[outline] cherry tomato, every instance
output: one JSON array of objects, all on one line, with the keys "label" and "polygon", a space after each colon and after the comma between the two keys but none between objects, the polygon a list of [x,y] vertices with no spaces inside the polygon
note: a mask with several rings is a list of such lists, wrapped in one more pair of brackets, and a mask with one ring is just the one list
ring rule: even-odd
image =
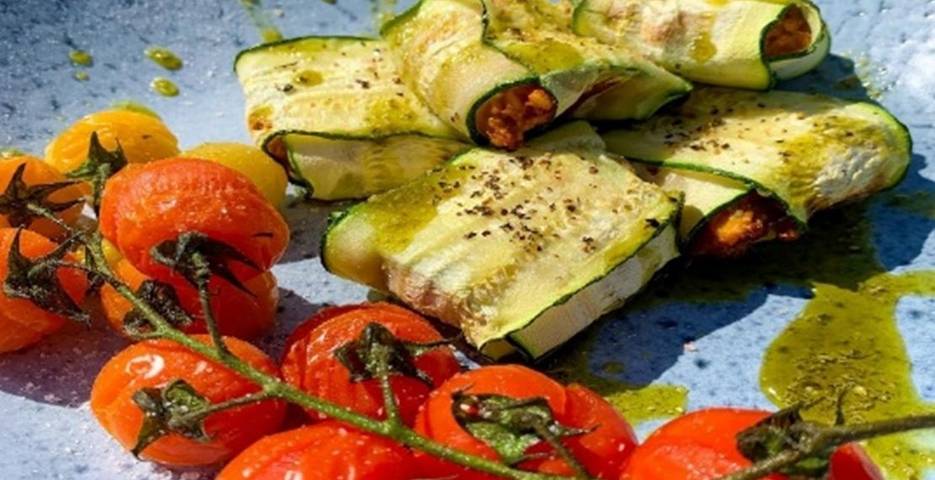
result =
[{"label": "cherry tomato", "polygon": [[[495,395],[518,399],[539,398],[545,400],[552,411],[555,421],[568,428],[583,429],[586,433],[564,438],[563,443],[590,474],[602,479],[615,479],[619,476],[624,464],[636,447],[636,439],[628,423],[600,396],[583,387],[574,385],[567,388],[538,372],[518,365],[502,365],[485,367],[454,376],[432,394],[417,416],[415,428],[420,433],[458,450],[496,460],[500,457],[491,447],[465,430],[453,414],[454,397],[458,392],[479,395]],[[473,480],[484,480],[494,478],[489,475],[473,471],[417,451],[415,455],[421,473],[431,477],[445,477]],[[570,466],[556,454],[550,446],[541,442],[526,451],[544,457],[522,463],[520,467],[527,470],[568,476],[574,473]]]},{"label": "cherry tomato", "polygon": [[96,132],[102,145],[109,150],[115,150],[119,142],[128,161],[132,163],[143,163],[174,156],[179,152],[176,138],[158,117],[123,109],[100,111],[83,117],[61,133],[45,149],[45,160],[53,167],[63,173],[71,172],[81,166],[87,158],[91,134]]},{"label": "cherry tomato", "polygon": [[411,455],[405,448],[391,441],[378,436],[358,431],[334,421],[325,421],[318,424],[284,432],[266,437],[255,443],[231,461],[218,475],[217,480],[280,480],[291,479],[314,480],[405,480],[416,478]]},{"label": "cherry tomato", "polygon": [[832,454],[829,475],[829,480],[884,480],[885,478],[882,472],[873,462],[861,446],[857,444],[847,444],[840,447]]},{"label": "cherry tomato", "polygon": [[[712,408],[690,413],[671,421],[658,429],[636,451],[630,459],[621,480],[712,480],[750,466],[751,462],[742,455],[736,447],[736,435],[771,415],[766,411],[726,408]],[[830,480],[876,480],[884,478],[858,445],[846,445],[836,450],[831,459]],[[775,480],[787,479],[784,475],[774,474],[764,478]]]},{"label": "cherry tomato", "polygon": [[[368,324],[377,322],[402,340],[417,343],[429,343],[444,339],[425,319],[407,309],[386,303],[375,303],[325,309],[313,316],[297,329],[288,343],[282,366],[284,379],[289,383],[309,393],[348,407],[358,412],[375,417],[383,417],[384,413],[381,389],[376,379],[353,382],[349,371],[335,356],[334,351],[359,337]],[[409,424],[414,418],[417,410],[432,389],[419,379],[396,375],[391,378],[391,385],[396,395],[402,418]],[[414,363],[419,370],[427,374],[435,386],[441,385],[444,381],[459,371],[460,366],[450,349],[439,347],[416,357]],[[323,419],[322,415],[310,411],[309,415],[316,419]]]},{"label": "cherry tomato", "polygon": [[[91,408],[102,427],[127,449],[131,448],[135,443],[143,421],[143,413],[131,397],[143,388],[161,388],[177,380],[184,380],[199,394],[212,403],[217,403],[257,392],[259,387],[232,371],[176,343],[166,340],[152,340],[133,344],[112,358],[103,368],[96,379],[91,394]],[[201,466],[212,465],[230,458],[263,436],[273,433],[280,427],[285,415],[285,404],[279,401],[268,400],[212,414],[204,422],[206,432],[210,437],[210,441],[204,442],[173,434],[160,438],[144,449],[141,456],[146,459],[173,466]],[[225,338],[225,342],[234,355],[267,374],[278,375],[278,370],[274,362],[258,349],[243,341],[233,338]],[[193,337],[203,343],[211,342],[205,335]]]},{"label": "cherry tomato", "polygon": [[[274,326],[278,299],[278,291],[276,279],[270,272],[266,272],[245,282],[244,285],[250,293],[245,292],[224,281],[216,280],[211,283],[211,304],[221,334],[244,339],[256,338],[268,332]],[[186,333],[207,333],[197,290],[183,282],[176,282],[173,286],[181,307],[196,321],[183,329]],[[124,333],[124,317],[134,308],[127,300],[109,285],[104,285],[101,290],[101,301],[106,318],[113,328],[119,332]],[[134,290],[139,288],[148,278],[137,270],[127,260],[120,260],[114,268],[116,275]]]},{"label": "cherry tomato", "polygon": [[[8,158],[0,159],[0,194],[6,191],[16,172],[21,166],[25,165],[22,178],[25,184],[29,187],[69,181],[66,177],[56,170],[35,157],[27,156],[15,156]],[[8,215],[0,214],[0,227],[22,227],[36,232],[48,238],[60,238],[65,234],[64,230],[49,219],[43,218],[32,218],[28,225],[11,225]],[[82,190],[77,184],[53,192],[44,199],[51,203],[64,204],[80,199],[83,195]],[[73,225],[80,214],[83,204],[78,204],[55,214],[68,225]]]},{"label": "cherry tomato", "polygon": [[278,207],[284,203],[288,181],[284,168],[261,150],[253,146],[235,143],[204,143],[181,154],[186,157],[199,158],[214,161],[238,171],[251,179],[271,204]]},{"label": "cherry tomato", "polygon": [[228,264],[238,279],[246,281],[269,269],[283,255],[289,239],[288,227],[279,212],[266,200],[249,179],[232,169],[206,160],[175,158],[142,165],[131,165],[110,179],[103,194],[100,216],[100,227],[104,237],[113,242],[124,256],[141,272],[158,280],[171,281],[176,274],[152,258],[150,249],[166,241],[176,240],[181,233],[197,232],[233,248],[251,260],[259,269],[251,268],[239,262],[229,260]]},{"label": "cherry tomato", "polygon": [[[28,300],[10,297],[0,289],[0,353],[11,352],[35,344],[44,337],[56,331],[64,325],[66,319],[43,309]],[[23,229],[20,234],[19,251],[27,258],[34,259],[50,253],[58,247],[55,243],[36,233]],[[57,273],[58,279],[68,295],[76,304],[80,305],[87,289],[86,277],[81,273],[72,269],[60,268]],[[0,283],[4,282],[8,274],[8,257],[18,230],[9,228],[0,228]],[[66,256],[66,260],[74,260],[71,256]]]}]

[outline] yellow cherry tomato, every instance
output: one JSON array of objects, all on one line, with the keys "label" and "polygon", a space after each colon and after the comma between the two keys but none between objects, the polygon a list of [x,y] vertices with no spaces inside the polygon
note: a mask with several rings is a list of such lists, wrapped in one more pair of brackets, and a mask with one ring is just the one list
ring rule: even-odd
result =
[{"label": "yellow cherry tomato", "polygon": [[251,179],[271,204],[278,207],[284,203],[288,181],[284,169],[274,160],[258,148],[248,145],[236,143],[205,143],[183,153],[183,157],[200,158],[213,161],[240,172]]},{"label": "yellow cherry tomato", "polygon": [[93,113],[81,118],[61,133],[45,148],[45,161],[64,174],[79,168],[86,161],[91,134],[97,132],[101,144],[108,150],[114,150],[119,142],[129,163],[143,163],[175,156],[179,152],[177,139],[159,118],[139,112],[123,109],[115,109]]}]

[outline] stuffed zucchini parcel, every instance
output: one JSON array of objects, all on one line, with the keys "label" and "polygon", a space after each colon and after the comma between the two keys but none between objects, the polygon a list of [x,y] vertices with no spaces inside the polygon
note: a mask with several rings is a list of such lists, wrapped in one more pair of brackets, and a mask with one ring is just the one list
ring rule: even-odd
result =
[{"label": "stuffed zucchini parcel", "polygon": [[578,36],[571,31],[571,2],[567,0],[557,3],[547,0],[422,0],[408,11],[385,25],[382,31],[398,60],[403,78],[438,116],[478,144],[490,143],[498,147],[514,149],[522,145],[527,133],[548,124],[561,114],[584,119],[641,119],[650,116],[662,105],[689,92],[690,84],[625,48],[607,46],[592,38]]},{"label": "stuffed zucchini parcel", "polygon": [[817,6],[807,0],[583,0],[577,6],[574,17],[574,28],[579,34],[593,36],[611,45],[627,45],[674,73],[694,81],[713,85],[761,90],[771,88],[775,81],[799,76],[818,66],[830,51],[830,35]]},{"label": "stuffed zucchini parcel", "polygon": [[663,265],[678,255],[675,224],[680,202],[653,184],[641,180],[623,161],[604,152],[602,140],[582,121],[554,130],[526,148],[511,152],[476,148],[462,153],[441,167],[398,188],[373,197],[333,217],[324,236],[321,259],[328,271],[393,295],[420,312],[461,328],[467,340],[489,356],[498,359],[517,350],[531,358],[541,357],[640,290]]},{"label": "stuffed zucchini parcel", "polygon": [[314,198],[325,200],[360,198],[395,187],[437,165],[465,146],[463,137],[432,114],[399,78],[395,64],[383,41],[349,37],[307,37],[263,45],[241,52],[237,58],[235,68],[245,94],[248,129],[256,143],[287,167],[293,181],[310,188]]},{"label": "stuffed zucchini parcel", "polygon": [[824,96],[780,91],[763,93],[715,88],[698,88],[676,109],[639,124],[604,134],[609,150],[645,164],[640,168],[647,178],[667,189],[684,193],[684,205],[679,228],[681,240],[692,253],[728,256],[742,253],[754,242],[776,238],[788,240],[796,239],[813,213],[848,201],[859,199],[896,185],[904,176],[911,158],[911,139],[907,129],[883,108],[875,104],[842,100]]}]

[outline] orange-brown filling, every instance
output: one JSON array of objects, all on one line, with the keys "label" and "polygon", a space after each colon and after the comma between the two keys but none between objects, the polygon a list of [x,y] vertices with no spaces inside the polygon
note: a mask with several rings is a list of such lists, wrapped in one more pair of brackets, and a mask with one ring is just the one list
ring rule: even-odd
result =
[{"label": "orange-brown filling", "polygon": [[767,33],[765,44],[765,53],[768,58],[779,57],[801,52],[807,49],[811,43],[812,37],[812,31],[801,9],[795,6],[788,8],[782,18]]},{"label": "orange-brown filling", "polygon": [[742,255],[756,242],[774,238],[784,241],[792,241],[799,237],[798,226],[794,219],[788,215],[780,203],[776,200],[764,197],[756,193],[750,193],[731,206],[723,210],[710,219],[694,239],[690,249],[692,254],[722,257],[734,257]]},{"label": "orange-brown filling", "polygon": [[478,111],[476,119],[476,128],[495,146],[511,150],[517,149],[523,144],[525,133],[552,120],[555,116],[556,104],[552,96],[542,88],[534,85],[523,85],[504,90],[485,102]]}]

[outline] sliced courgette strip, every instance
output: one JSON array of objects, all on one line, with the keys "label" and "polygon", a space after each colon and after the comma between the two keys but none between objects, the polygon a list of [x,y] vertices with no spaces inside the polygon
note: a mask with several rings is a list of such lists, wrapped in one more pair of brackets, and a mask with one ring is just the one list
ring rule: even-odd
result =
[{"label": "sliced courgette strip", "polygon": [[629,46],[672,72],[694,81],[714,85],[753,89],[769,89],[775,81],[802,75],[820,64],[830,51],[830,35],[817,6],[806,0],[584,0],[577,6],[574,16],[574,29],[580,34],[596,37],[609,44]]},{"label": "sliced courgette strip", "polygon": [[533,359],[543,356],[642,288],[659,268],[677,255],[675,220],[680,204],[655,185],[640,180],[624,161],[594,148],[603,144],[589,126],[578,122],[549,133],[536,145],[510,153],[477,148],[464,152],[445,165],[392,191],[377,195],[335,217],[324,236],[322,260],[328,271],[396,296],[415,309],[461,328],[470,342],[492,357],[500,357],[517,349]]},{"label": "sliced courgette strip", "polygon": [[311,187],[315,198],[330,200],[364,197],[397,186],[433,167],[464,147],[461,136],[433,115],[400,80],[393,60],[383,41],[349,37],[306,37],[261,46],[242,52],[236,60],[235,69],[245,93],[248,128],[256,143],[287,166],[294,181]]},{"label": "sliced courgette strip", "polygon": [[515,148],[521,144],[526,133],[550,122],[557,116],[570,111],[574,117],[592,119],[628,119],[648,117],[663,104],[689,91],[688,83],[626,49],[604,45],[593,39],[575,35],[570,28],[571,2],[554,3],[546,0],[422,0],[405,13],[387,24],[382,32],[398,58],[403,78],[438,116],[478,143],[492,142],[496,146]]},{"label": "sliced courgette strip", "polygon": [[649,165],[647,178],[686,194],[680,232],[686,244],[711,217],[751,192],[780,202],[788,214],[803,226],[814,212],[892,187],[904,177],[911,157],[911,139],[905,127],[882,107],[871,103],[847,101],[819,95],[777,91],[763,93],[715,88],[697,88],[680,107],[645,122],[609,132],[603,136],[610,151]]}]

